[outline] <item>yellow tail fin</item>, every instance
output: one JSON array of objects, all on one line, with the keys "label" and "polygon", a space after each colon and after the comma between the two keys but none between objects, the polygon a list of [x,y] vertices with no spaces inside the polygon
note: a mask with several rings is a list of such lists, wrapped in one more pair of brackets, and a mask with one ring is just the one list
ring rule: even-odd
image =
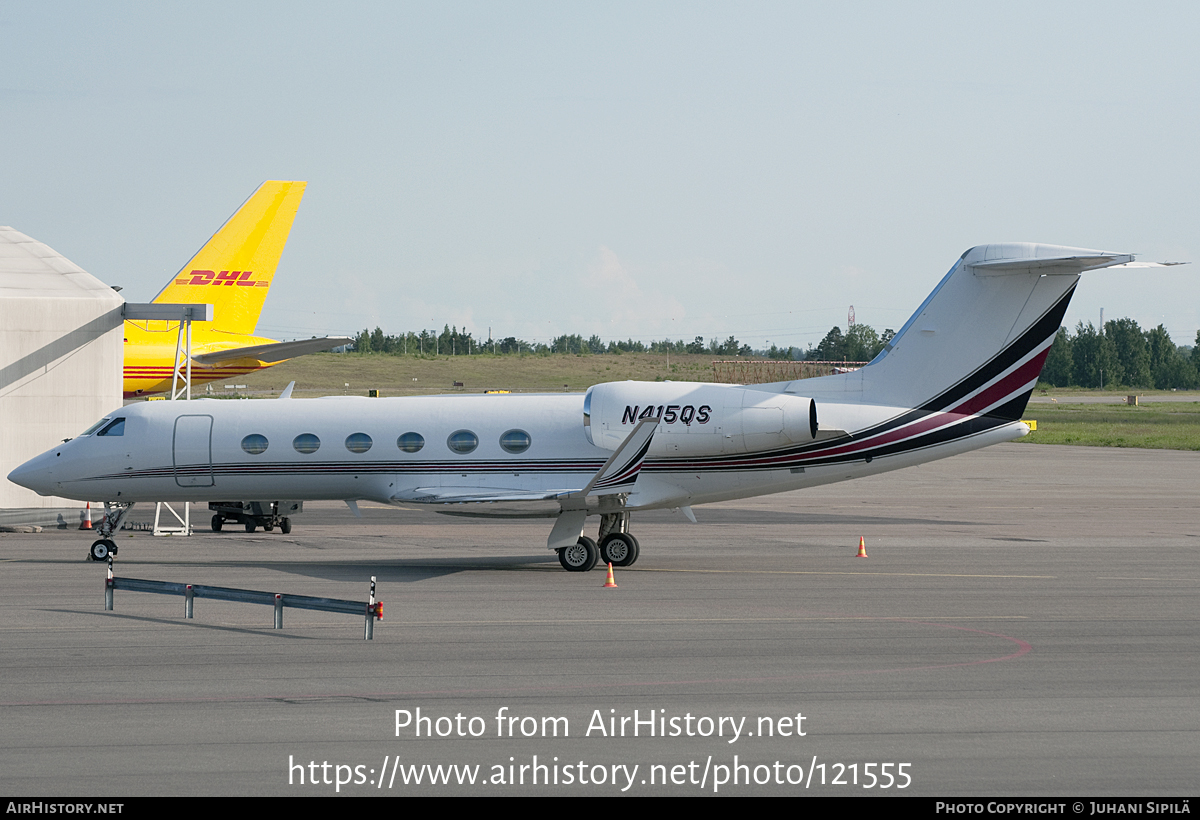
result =
[{"label": "yellow tail fin", "polygon": [[214,319],[210,326],[214,330],[242,334],[253,333],[306,186],[304,181],[266,181],[253,194],[155,298],[154,302],[179,303],[208,303],[214,305]]}]

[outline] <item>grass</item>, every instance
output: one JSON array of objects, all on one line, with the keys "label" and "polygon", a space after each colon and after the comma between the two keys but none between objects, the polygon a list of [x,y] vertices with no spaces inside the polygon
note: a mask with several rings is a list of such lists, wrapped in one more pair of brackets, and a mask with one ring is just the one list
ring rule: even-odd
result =
[{"label": "grass", "polygon": [[1113,404],[1030,404],[1024,418],[1037,420],[1038,429],[1019,441],[1031,443],[1144,448],[1153,449],[1200,450],[1200,402],[1161,402],[1132,406]]},{"label": "grass", "polygon": [[[713,355],[671,355],[669,366],[665,355],[639,353],[579,355],[566,354],[493,356],[489,355],[428,357],[321,353],[300,357],[237,379],[237,385],[247,385],[240,393],[260,396],[278,394],[291,381],[296,381],[294,395],[304,397],[338,394],[367,396],[369,389],[378,389],[383,396],[453,393],[480,393],[486,390],[508,390],[519,392],[582,391],[593,384],[630,379],[641,380],[711,381]],[[213,395],[233,393],[223,388],[225,382],[212,382]],[[205,395],[203,385],[195,394]]]}]

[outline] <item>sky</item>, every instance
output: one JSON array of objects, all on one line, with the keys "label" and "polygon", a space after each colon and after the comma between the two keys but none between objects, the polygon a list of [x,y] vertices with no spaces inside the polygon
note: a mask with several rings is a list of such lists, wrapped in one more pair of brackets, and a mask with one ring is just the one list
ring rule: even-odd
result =
[{"label": "sky", "polygon": [[148,301],[264,179],[304,179],[309,183],[257,331],[280,340],[382,327],[386,334],[452,325],[476,334],[544,341],[566,332],[612,339],[736,338],[755,347],[815,344],[854,307],[857,322],[897,330],[965,249],[990,242],[1028,241],[1134,253],[1146,261],[1191,261],[1191,266],[1085,273],[1064,323],[1131,316],[1145,328],[1163,323],[1177,344],[1194,344],[1200,324],[1200,3],[713,3],[709,2],[383,3],[80,3],[3,1],[0,14],[0,222],[44,242],[134,301]]}]

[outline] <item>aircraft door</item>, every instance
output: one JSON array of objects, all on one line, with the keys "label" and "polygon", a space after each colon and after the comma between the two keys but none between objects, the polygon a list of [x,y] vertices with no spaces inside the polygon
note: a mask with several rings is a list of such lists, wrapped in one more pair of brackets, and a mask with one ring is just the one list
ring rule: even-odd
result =
[{"label": "aircraft door", "polygon": [[182,487],[208,487],[214,485],[211,455],[211,439],[213,420],[211,415],[186,415],[176,418],[173,441],[173,455],[175,479],[177,484]]}]

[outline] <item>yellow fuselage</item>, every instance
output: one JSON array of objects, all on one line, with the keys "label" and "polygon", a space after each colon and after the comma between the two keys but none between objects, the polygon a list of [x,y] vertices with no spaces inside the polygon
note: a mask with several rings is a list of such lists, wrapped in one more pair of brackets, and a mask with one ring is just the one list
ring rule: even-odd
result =
[{"label": "yellow fuselage", "polygon": [[[124,346],[123,389],[126,399],[171,390],[178,335],[178,323],[161,321],[135,322],[126,321],[124,325]],[[273,339],[204,329],[204,323],[195,323],[192,328],[192,356],[218,351],[274,343]],[[272,365],[255,358],[249,357],[216,363],[208,366],[192,361],[192,387],[212,381],[235,378]]]}]

